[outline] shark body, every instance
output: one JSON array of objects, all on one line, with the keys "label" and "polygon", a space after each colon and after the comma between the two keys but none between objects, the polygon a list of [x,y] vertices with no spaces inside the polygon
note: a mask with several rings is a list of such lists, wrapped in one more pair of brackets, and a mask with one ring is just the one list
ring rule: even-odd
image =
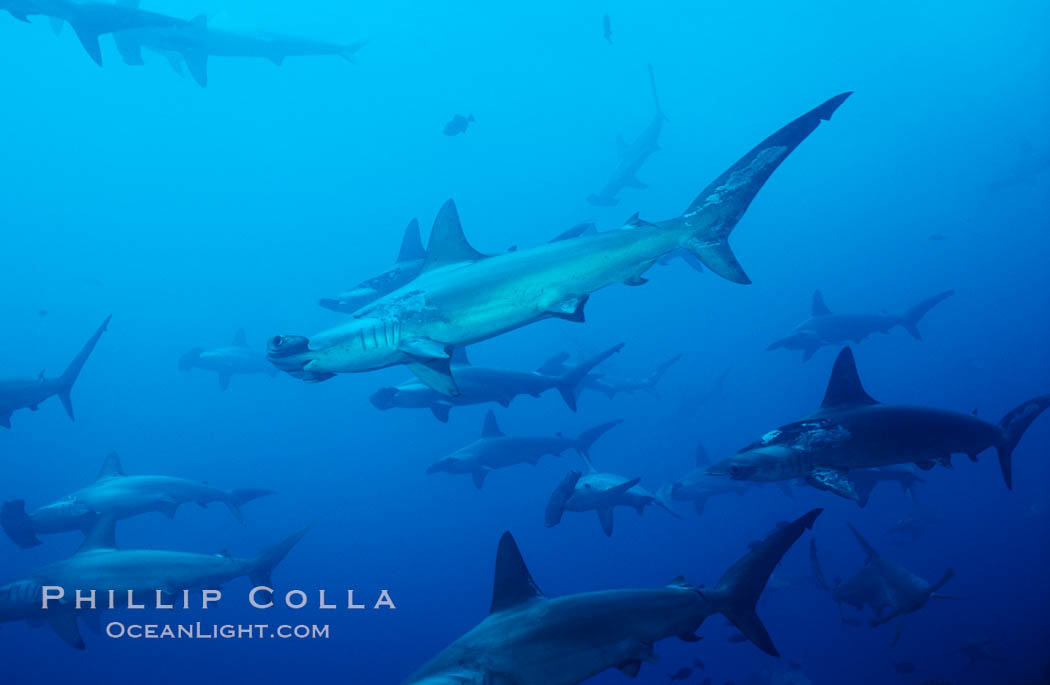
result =
[{"label": "shark body", "polygon": [[193,348],[179,359],[179,369],[184,372],[194,368],[215,372],[218,376],[220,389],[226,390],[233,375],[261,373],[272,374],[274,369],[267,361],[265,355],[249,347],[244,329],[238,329],[230,346],[210,349],[200,348]]},{"label": "shark body", "polygon": [[752,150],[702,192],[681,217],[656,224],[634,221],[629,228],[586,235],[487,257],[466,243],[453,201],[445,203],[434,223],[422,271],[412,282],[357,311],[347,323],[312,336],[278,335],[269,340],[269,359],[277,367],[302,380],[317,382],[341,373],[363,372],[405,363],[425,384],[441,393],[454,396],[459,392],[450,370],[450,350],[484,340],[550,317],[582,322],[589,294],[614,283],[643,284],[643,273],[666,254],[683,247],[693,252],[714,272],[740,284],[750,282],[726,243],[729,234],[765,181],[793,149],[836,110],[848,93],[831,99],[781,129]]}]

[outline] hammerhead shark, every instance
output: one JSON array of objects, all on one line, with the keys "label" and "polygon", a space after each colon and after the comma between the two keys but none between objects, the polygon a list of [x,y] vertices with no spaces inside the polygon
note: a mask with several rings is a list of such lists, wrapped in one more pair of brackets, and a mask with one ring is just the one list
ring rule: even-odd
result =
[{"label": "hammerhead shark", "polygon": [[584,307],[592,292],[613,284],[643,285],[643,274],[663,256],[682,247],[692,252],[712,271],[736,283],[750,283],[728,245],[728,236],[766,180],[787,156],[846,100],[846,92],[808,112],[767,138],[706,188],[679,217],[652,225],[633,218],[628,229],[595,233],[485,257],[466,242],[453,200],[446,202],[435,221],[421,273],[413,281],[355,312],[348,322],[309,338],[298,335],[277,335],[269,341],[269,358],[275,366],[306,382],[318,382],[342,373],[364,372],[403,363],[433,390],[452,396],[460,393],[450,370],[450,351],[551,317],[578,322],[584,321]]},{"label": "hammerhead shark", "polygon": [[[858,610],[870,607],[875,614],[868,624],[875,627],[918,610],[925,606],[931,598],[952,598],[938,592],[955,573],[949,568],[938,581],[931,584],[897,563],[883,558],[860,534],[853,526],[848,525],[866,555],[865,565],[850,578],[834,586],[828,584],[820,567],[815,540],[811,540],[810,557],[813,573],[820,587],[829,593],[838,606],[841,614],[843,604],[847,604]],[[893,644],[899,640],[901,627],[900,621]]]},{"label": "hammerhead shark", "polygon": [[[673,501],[692,501],[697,514],[702,515],[709,499],[716,496],[728,494],[742,495],[759,484],[750,482],[714,477],[707,473],[711,463],[706,449],[703,444],[697,444],[695,456],[696,468],[671,484],[670,496]],[[781,489],[790,497],[794,497],[790,487],[784,482]]]},{"label": "hammerhead shark", "polygon": [[464,349],[459,347],[453,351],[451,361],[460,394],[452,397],[439,393],[417,380],[409,380],[397,386],[381,388],[371,396],[372,404],[382,410],[393,408],[428,408],[440,422],[448,422],[451,407],[495,402],[507,408],[518,395],[538,396],[550,389],[556,389],[571,410],[576,412],[578,388],[589,378],[592,370],[623,347],[621,343],[576,366],[567,366],[549,374],[542,368],[534,373],[471,365]]},{"label": "hammerhead shark", "polygon": [[40,403],[57,394],[71,421],[75,419],[70,392],[85,363],[95,347],[103,332],[105,332],[111,317],[108,316],[89,339],[60,376],[53,378],[47,378],[42,370],[36,379],[0,379],[0,426],[11,428],[10,418],[13,412],[19,409],[26,408],[36,412]]},{"label": "hammerhead shark", "polygon": [[264,373],[273,374],[273,367],[267,363],[265,356],[248,345],[244,329],[238,329],[229,347],[207,349],[198,347],[190,350],[181,357],[178,364],[179,370],[188,371],[195,367],[217,373],[221,390],[226,390],[233,375],[242,374]]},{"label": "hammerhead shark", "polygon": [[[99,518],[75,554],[67,559],[44,566],[19,579],[0,586],[0,622],[21,620],[46,621],[64,642],[77,649],[84,649],[85,645],[76,623],[77,611],[73,602],[78,589],[84,597],[94,590],[97,602],[108,602],[109,592],[123,605],[130,595],[136,602],[150,601],[159,595],[172,597],[183,590],[214,589],[240,576],[248,576],[255,586],[269,586],[271,571],[307,532],[308,527],[263,550],[254,558],[238,558],[223,554],[203,554],[157,550],[122,550],[117,548],[114,531],[115,519],[108,515]],[[44,586],[61,589],[64,599],[49,602],[44,609]]]},{"label": "hammerhead shark", "polygon": [[575,438],[560,435],[547,437],[531,436],[507,436],[502,432],[493,413],[490,409],[486,415],[480,439],[458,450],[427,468],[427,474],[440,473],[471,474],[475,487],[480,489],[490,471],[524,463],[536,465],[542,456],[549,455],[558,456],[571,449],[586,457],[592,445],[609,430],[619,424],[619,420],[610,421],[586,430]]},{"label": "hammerhead shark", "polygon": [[695,633],[708,616],[720,612],[764,652],[778,657],[774,643],[755,612],[755,606],[772,571],[789,548],[811,526],[822,510],[817,508],[772,533],[729,568],[713,588],[691,586],[681,576],[662,588],[604,590],[547,599],[534,581],[510,532],[503,534],[497,550],[492,604],[487,618],[451,644],[402,683],[408,685],[512,684],[517,685],[574,685],[613,667],[634,678],[645,661],[652,661],[654,643],[673,636],[692,643],[700,639]]},{"label": "hammerhead shark", "polygon": [[588,470],[586,474],[579,471],[570,471],[560,483],[549,499],[545,515],[545,527],[553,527],[559,523],[565,511],[581,512],[592,510],[596,512],[601,528],[607,537],[613,534],[613,509],[618,506],[633,508],[641,516],[647,506],[657,506],[679,519],[683,518],[672,508],[670,500],[671,486],[664,486],[655,495],[640,485],[640,478],[629,478],[616,474],[597,471],[588,454],[580,453]]},{"label": "hammerhead shark", "polygon": [[[625,393],[630,394],[641,392],[656,393],[656,387],[670,368],[676,364],[681,358],[682,354],[676,354],[657,365],[655,369],[645,376],[640,378],[626,377],[618,377],[603,373],[591,373],[585,376],[580,384],[581,389],[586,389],[601,393],[610,399],[614,399],[617,394]],[[566,373],[572,367],[566,364],[570,353],[561,353],[551,358],[539,369],[540,374],[559,375]]]},{"label": "hammerhead shark", "polygon": [[809,360],[820,347],[830,345],[839,345],[850,341],[858,343],[870,335],[877,332],[885,334],[898,325],[904,328],[917,340],[922,340],[917,324],[935,306],[953,294],[954,290],[948,290],[920,302],[901,315],[871,314],[864,315],[852,314],[834,314],[826,305],[819,290],[814,292],[811,318],[797,326],[794,333],[769,345],[766,350],[783,348],[803,351],[803,362]]},{"label": "hammerhead shark", "polygon": [[106,457],[95,481],[91,484],[27,514],[24,500],[6,501],[0,510],[0,523],[10,539],[21,547],[28,548],[41,544],[37,535],[89,529],[101,516],[109,515],[117,520],[152,511],[160,512],[171,518],[181,504],[192,502],[205,507],[209,502],[223,502],[238,520],[243,520],[240,508],[244,503],[274,493],[270,490],[254,489],[221,490],[206,483],[171,476],[149,475],[130,476],[125,474],[119,458],[114,452]]},{"label": "hammerhead shark", "polygon": [[810,416],[770,431],[732,456],[711,466],[708,474],[750,481],[779,481],[799,477],[809,485],[861,503],[862,497],[850,476],[853,470],[913,463],[926,471],[939,464],[950,468],[952,454],[967,454],[973,462],[987,448],[996,448],[1004,482],[1012,488],[1012,454],[1027,428],[1050,404],[1050,395],[1043,395],[1024,402],[1009,412],[996,424],[986,422],[975,415],[931,408],[882,404],[871,398],[862,387],[851,349],[847,346],[837,356],[821,407]]},{"label": "hammerhead shark", "polygon": [[420,273],[426,252],[421,240],[418,219],[412,218],[404,232],[399,252],[394,266],[378,275],[360,282],[356,286],[333,297],[319,299],[319,305],[333,311],[351,313],[410,282]]}]

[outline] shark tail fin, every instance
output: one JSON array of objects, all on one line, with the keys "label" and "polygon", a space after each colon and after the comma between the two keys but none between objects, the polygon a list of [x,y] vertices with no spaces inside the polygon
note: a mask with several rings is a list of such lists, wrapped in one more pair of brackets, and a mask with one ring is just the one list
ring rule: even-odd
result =
[{"label": "shark tail fin", "polygon": [[274,491],[263,489],[235,489],[229,493],[228,497],[224,502],[234,516],[239,522],[243,523],[243,518],[241,510],[241,506],[250,501],[266,496],[276,494]]},{"label": "shark tail fin", "polygon": [[763,651],[773,656],[779,655],[767,631],[755,611],[755,606],[771,574],[783,556],[804,531],[811,528],[815,520],[823,510],[818,508],[811,511],[791,523],[779,527],[765,539],[759,542],[727,571],[713,590],[700,592],[714,602],[717,610],[733,623],[737,629]]},{"label": "shark tail fin", "polygon": [[644,384],[645,388],[650,391],[654,389],[656,385],[660,382],[668,370],[681,359],[682,355],[679,353],[664,361],[645,379]]},{"label": "shark tail fin", "polygon": [[598,365],[623,348],[624,343],[620,343],[588,360],[571,368],[557,379],[557,388],[568,407],[574,412],[577,408],[577,387],[590,372]]},{"label": "shark tail fin", "polygon": [[578,436],[576,448],[588,463],[590,456],[589,451],[592,445],[603,435],[608,431],[622,422],[621,418],[598,425],[583,432]]},{"label": "shark tail fin", "polygon": [[1025,402],[1012,410],[1001,419],[1000,424],[1002,435],[996,447],[1003,477],[1007,487],[1012,489],[1012,454],[1024,433],[1033,421],[1050,406],[1050,395],[1044,395]]},{"label": "shark tail fin", "polygon": [[249,575],[251,582],[256,586],[269,586],[273,569],[280,563],[294,546],[302,539],[312,526],[311,524],[294,533],[283,540],[263,549],[253,561]]},{"label": "shark tail fin", "polygon": [[107,329],[111,316],[107,316],[103,322],[74,358],[60,377],[60,388],[57,393],[70,419],[75,420],[74,412],[70,395],[71,389],[86,361],[92,352],[101,336]]},{"label": "shark tail fin", "polygon": [[901,318],[901,325],[917,340],[922,340],[917,324],[933,307],[954,294],[954,290],[949,290],[922,301],[908,310]]},{"label": "shark tail fin", "polygon": [[720,276],[735,283],[746,284],[751,282],[728,245],[729,236],[763,185],[784,159],[818,127],[821,121],[829,120],[834,112],[852,94],[847,92],[834,97],[786,125],[759,144],[727,170],[700,193],[681,216],[661,224],[682,232],[681,247],[694,254],[708,268]]},{"label": "shark tail fin", "polygon": [[42,544],[36,536],[32,526],[32,523],[25,510],[25,500],[15,500],[3,503],[0,513],[0,523],[4,531],[13,542],[23,549],[30,548]]}]

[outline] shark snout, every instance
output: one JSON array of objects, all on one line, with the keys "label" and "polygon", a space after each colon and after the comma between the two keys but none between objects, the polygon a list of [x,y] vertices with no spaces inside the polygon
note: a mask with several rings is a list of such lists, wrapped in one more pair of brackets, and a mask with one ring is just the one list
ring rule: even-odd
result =
[{"label": "shark snout", "polygon": [[285,336],[277,335],[269,340],[267,350],[268,356],[271,360],[284,358],[307,351],[309,347],[309,339],[304,336]]}]

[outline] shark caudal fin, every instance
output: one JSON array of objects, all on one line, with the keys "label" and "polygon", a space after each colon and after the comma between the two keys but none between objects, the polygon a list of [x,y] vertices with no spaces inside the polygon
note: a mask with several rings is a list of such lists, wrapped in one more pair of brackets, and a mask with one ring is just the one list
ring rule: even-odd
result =
[{"label": "shark caudal fin", "polygon": [[623,419],[616,419],[591,428],[581,433],[577,440],[576,448],[584,459],[589,461],[590,455],[590,447],[603,435],[609,430],[621,423]]},{"label": "shark caudal fin", "polygon": [[3,503],[0,513],[0,524],[7,535],[15,544],[24,549],[31,548],[42,543],[36,536],[31,521],[26,512],[24,500],[15,500]]},{"label": "shark caudal fin", "polygon": [[949,290],[922,301],[908,310],[901,318],[900,324],[917,340],[922,340],[917,324],[933,307],[954,294],[955,290]]},{"label": "shark caudal fin", "polygon": [[312,526],[311,524],[294,533],[283,540],[264,549],[259,554],[251,563],[251,568],[248,575],[252,583],[256,586],[269,586],[271,581],[271,574],[273,570],[285,557],[289,552],[306,534]]},{"label": "shark caudal fin", "polygon": [[57,393],[70,419],[75,420],[74,412],[71,400],[70,392],[83,366],[95,347],[102,334],[106,331],[112,315],[105,319],[97,330],[85,344],[60,377],[60,387]]},{"label": "shark caudal fin", "polygon": [[573,411],[577,411],[577,387],[594,368],[624,347],[624,343],[620,343],[588,360],[571,368],[557,379],[557,388],[567,406]]},{"label": "shark caudal fin", "polygon": [[996,447],[1003,478],[1008,488],[1012,489],[1012,454],[1024,433],[1033,421],[1050,406],[1050,395],[1044,395],[1025,402],[1005,415],[1000,421],[1001,435]]},{"label": "shark caudal fin", "polygon": [[649,374],[643,382],[644,389],[655,394],[655,387],[662,379],[668,370],[680,360],[682,355],[679,353],[661,363],[653,372]]},{"label": "shark caudal fin", "polygon": [[788,124],[760,143],[703,190],[679,218],[659,223],[666,227],[682,231],[681,247],[691,252],[708,268],[717,274],[735,283],[746,284],[751,282],[728,245],[728,237],[766,181],[788,155],[818,127],[821,121],[829,120],[834,112],[852,93],[847,92],[834,97]]},{"label": "shark caudal fin", "polygon": [[247,502],[266,496],[276,494],[275,491],[264,489],[236,489],[229,492],[227,497],[224,502],[234,516],[239,522],[243,523],[243,516],[240,507]]},{"label": "shark caudal fin", "polygon": [[739,560],[724,574],[715,588],[711,590],[700,590],[701,594],[714,602],[716,609],[732,622],[738,630],[763,651],[773,656],[779,655],[768,633],[755,612],[755,606],[771,574],[783,556],[806,529],[810,529],[823,509],[817,508],[792,522],[781,526],[764,539],[754,544],[750,552]]}]

